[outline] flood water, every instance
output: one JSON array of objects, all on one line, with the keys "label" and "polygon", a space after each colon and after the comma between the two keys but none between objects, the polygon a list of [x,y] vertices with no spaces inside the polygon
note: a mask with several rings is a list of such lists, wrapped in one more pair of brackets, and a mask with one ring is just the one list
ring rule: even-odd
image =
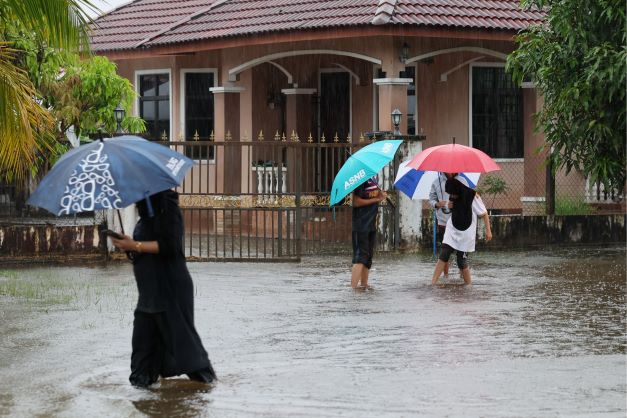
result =
[{"label": "flood water", "polygon": [[479,252],[472,255],[474,285],[464,287],[454,273],[444,286],[431,287],[430,278],[434,263],[428,254],[376,257],[370,280],[373,290],[357,292],[349,288],[349,255],[305,259],[300,264],[189,263],[196,286],[196,325],[220,380],[209,387],[180,378],[166,379],[150,390],[133,388],[128,382],[131,332],[136,290],[130,266],[123,263],[97,267],[35,267],[0,271],[0,415],[16,417],[40,416],[81,417],[89,416],[244,417],[624,417],[626,413],[626,253],[624,247],[558,249],[518,252]]}]

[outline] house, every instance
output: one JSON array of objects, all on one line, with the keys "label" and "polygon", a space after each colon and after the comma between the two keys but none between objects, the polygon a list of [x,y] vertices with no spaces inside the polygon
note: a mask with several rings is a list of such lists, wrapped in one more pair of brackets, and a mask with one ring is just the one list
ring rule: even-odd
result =
[{"label": "house", "polygon": [[[182,202],[188,208],[237,208],[239,212],[199,216],[198,223],[237,236],[235,225],[246,225],[247,234],[253,226],[252,214],[240,212],[248,207],[273,207],[288,210],[295,204],[323,208],[334,173],[346,158],[345,148],[358,146],[368,138],[368,132],[393,131],[390,113],[397,108],[403,113],[399,131],[422,138],[419,148],[453,142],[480,148],[497,160],[510,190],[506,197],[497,199],[492,206],[506,212],[535,213],[538,203],[543,207],[546,178],[543,155],[536,152],[544,137],[533,130],[532,117],[542,103],[532,83],[516,86],[504,69],[506,57],[515,47],[514,36],[523,28],[542,22],[543,14],[537,10],[521,10],[518,0],[265,0],[135,0],[100,17],[94,22],[91,43],[92,50],[117,62],[119,73],[134,83],[138,96],[134,112],[147,121],[146,139],[170,141],[199,162],[184,187]],[[282,231],[291,217],[275,214],[266,219],[283,223],[263,230]],[[583,179],[575,173],[563,181],[584,190]],[[328,220],[329,216],[320,210],[304,217]],[[396,229],[404,221],[395,219]]]}]

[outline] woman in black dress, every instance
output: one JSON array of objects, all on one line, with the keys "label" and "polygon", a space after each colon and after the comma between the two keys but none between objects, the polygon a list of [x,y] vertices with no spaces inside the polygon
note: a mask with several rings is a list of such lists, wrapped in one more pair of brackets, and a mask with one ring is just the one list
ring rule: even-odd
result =
[{"label": "woman in black dress", "polygon": [[130,254],[132,260],[139,296],[134,315],[130,382],[134,385],[145,387],[154,383],[160,378],[187,374],[190,379],[208,383],[217,378],[194,325],[193,283],[187,268],[183,248],[183,218],[178,202],[178,193],[167,190],[136,203],[140,218],[135,228],[132,238],[126,236],[122,239],[111,238],[114,245]]}]

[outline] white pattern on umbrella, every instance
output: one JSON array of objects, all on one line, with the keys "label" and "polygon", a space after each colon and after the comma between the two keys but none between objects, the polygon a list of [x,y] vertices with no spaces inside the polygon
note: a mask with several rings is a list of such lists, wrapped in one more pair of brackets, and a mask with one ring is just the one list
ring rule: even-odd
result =
[{"label": "white pattern on umbrella", "polygon": [[[61,209],[58,214],[59,216],[76,212],[89,211],[94,210],[96,204],[100,204],[103,208],[110,209],[117,209],[122,208],[121,203],[122,201],[119,195],[119,191],[115,189],[115,182],[109,169],[108,156],[102,152],[105,143],[100,143],[99,147],[88,154],[79,164],[80,170],[73,171],[66,187],[65,192],[60,201]],[[96,196],[96,190],[100,190],[100,193]]]}]

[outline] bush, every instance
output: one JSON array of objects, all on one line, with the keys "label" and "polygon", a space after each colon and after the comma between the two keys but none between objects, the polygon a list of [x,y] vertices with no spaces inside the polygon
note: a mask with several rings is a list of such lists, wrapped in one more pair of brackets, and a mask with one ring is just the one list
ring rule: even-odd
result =
[{"label": "bush", "polygon": [[477,187],[477,191],[482,195],[488,196],[492,194],[492,199],[490,207],[493,207],[496,196],[501,194],[506,195],[510,188],[507,184],[502,178],[488,175],[483,178],[481,186]]},{"label": "bush", "polygon": [[587,203],[581,198],[576,198],[560,196],[556,198],[555,207],[555,215],[588,215],[593,213],[594,209],[591,205]]}]

